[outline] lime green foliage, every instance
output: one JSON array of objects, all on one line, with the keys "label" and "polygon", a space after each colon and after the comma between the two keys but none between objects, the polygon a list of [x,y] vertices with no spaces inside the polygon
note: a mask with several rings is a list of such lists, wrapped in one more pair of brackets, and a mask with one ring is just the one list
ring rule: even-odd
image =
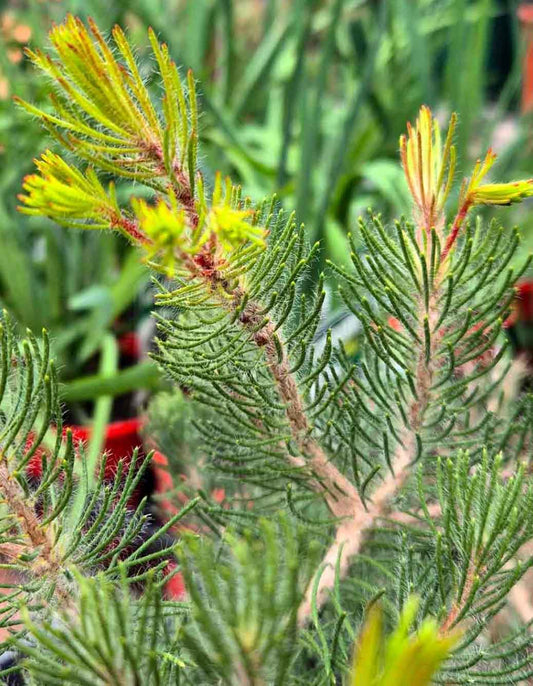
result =
[{"label": "lime green foliage", "polygon": [[522,200],[533,195],[533,179],[526,180],[507,183],[495,183],[483,184],[482,182],[496,160],[496,155],[490,148],[483,161],[478,160],[469,182],[464,184],[462,202],[470,206],[474,206],[478,204],[497,205],[509,205]]},{"label": "lime green foliage", "polygon": [[[456,124],[456,115],[452,115],[444,145],[441,139],[440,127],[427,106],[422,106],[414,128],[408,123],[408,135],[400,136],[400,147],[402,164],[411,195],[416,207],[417,223],[422,224],[427,232],[435,230],[440,234],[447,219],[445,204],[454,182],[456,151],[452,142]],[[447,256],[454,245],[470,210],[479,204],[492,205],[511,205],[533,195],[533,179],[508,183],[486,184],[481,183],[497,159],[495,154],[490,147],[483,160],[477,160],[470,178],[463,181],[459,194],[458,209],[444,247],[443,256]]]},{"label": "lime green foliage", "polygon": [[429,686],[443,661],[447,658],[459,639],[459,633],[441,635],[436,620],[427,617],[415,632],[410,631],[419,607],[419,600],[413,595],[406,604],[399,619],[399,623],[391,635],[386,636],[384,632],[382,608],[376,603],[370,608],[357,645],[352,674],[349,680],[349,686]]},{"label": "lime green foliage", "polygon": [[112,183],[106,192],[93,169],[89,167],[84,174],[70,165],[55,153],[48,151],[35,163],[41,175],[26,176],[23,187],[27,194],[19,196],[24,205],[18,209],[25,214],[42,215],[44,208],[47,215],[63,225],[96,229],[107,228],[120,214]]},{"label": "lime green foliage", "polygon": [[472,199],[474,204],[501,205],[509,205],[520,201],[533,195],[533,180],[527,180],[508,183],[495,183],[482,185],[472,192]]},{"label": "lime green foliage", "polygon": [[53,79],[59,89],[54,101],[55,114],[49,114],[30,105],[25,105],[29,111],[38,115],[56,131],[63,130],[66,135],[66,142],[81,155],[119,175],[137,179],[158,177],[172,172],[175,145],[179,139],[183,156],[196,136],[194,122],[189,130],[188,113],[176,68],[165,49],[161,49],[151,34],[154,50],[167,91],[164,102],[165,122],[161,122],[139,74],[133,55],[122,31],[117,26],[113,35],[123,64],[118,62],[98,29],[90,22],[91,35],[80,20],[70,15],[66,22],[58,25],[49,34],[59,60],[54,60],[40,51],[27,51],[30,57],[37,67]]},{"label": "lime green foliage", "polygon": [[203,207],[193,222],[189,221],[187,211],[179,202],[172,188],[168,192],[166,201],[160,198],[152,205],[143,199],[133,198],[131,204],[141,232],[146,238],[143,246],[151,263],[158,260],[170,275],[174,274],[175,261],[183,261],[183,256],[198,255],[207,243],[215,241],[220,245],[219,254],[221,268],[225,257],[229,257],[233,251],[249,242],[261,250],[265,247],[266,230],[245,220],[254,217],[253,209],[238,209],[234,207],[236,190],[227,178],[224,195],[220,178],[218,175],[213,193],[211,208]]},{"label": "lime green foliage", "polygon": [[[427,225],[431,226],[438,222],[453,184],[456,164],[456,148],[452,141],[456,126],[456,116],[452,115],[444,144],[442,143],[439,125],[428,107],[423,106],[414,127],[408,126],[408,136],[402,135],[400,141],[402,163],[411,195],[420,211],[423,215]],[[469,209],[479,204],[496,205],[508,205],[522,200],[533,195],[533,179],[515,182],[483,184],[483,180],[498,157],[490,148],[483,159],[476,162],[471,178],[463,183],[459,203],[460,207]]]},{"label": "lime green foliage", "polygon": [[145,200],[133,198],[132,207],[139,222],[139,227],[149,240],[147,251],[147,257],[152,260],[159,258],[161,264],[170,274],[174,273],[174,265],[177,251],[187,251],[194,252],[196,243],[187,239],[187,224],[185,210],[177,207],[175,200],[172,207],[162,200],[153,205],[148,204]]},{"label": "lime green foliage", "polygon": [[160,105],[163,115],[159,114],[143,82],[131,49],[121,29],[115,26],[113,34],[118,60],[94,23],[89,22],[89,31],[78,18],[71,16],[51,31],[50,38],[57,54],[57,61],[40,51],[28,51],[35,65],[55,81],[58,91],[52,101],[56,113],[51,115],[25,102],[19,101],[30,113],[37,114],[65,146],[104,171],[144,183],[158,193],[150,203],[138,198],[131,198],[131,208],[120,209],[112,184],[106,192],[91,167],[82,172],[71,167],[58,156],[48,151],[37,164],[40,174],[28,176],[23,184],[27,195],[21,195],[24,212],[48,216],[62,223],[88,228],[109,228],[118,230],[145,248],[150,264],[172,274],[177,260],[182,272],[194,276],[197,270],[184,256],[202,254],[209,257],[211,271],[221,271],[227,267],[229,255],[251,242],[253,249],[250,258],[264,247],[265,230],[254,226],[252,209],[243,206],[239,190],[228,181],[223,192],[220,180],[216,183],[211,202],[206,195],[202,178],[196,175],[198,119],[194,81],[189,72],[186,95],[176,65],[170,58],[167,47],[158,43],[152,31],[150,39],[164,91]]},{"label": "lime green foliage", "polygon": [[233,201],[232,196],[234,192],[230,179],[228,178],[223,189],[221,178],[217,173],[213,194],[212,206],[207,217],[207,233],[211,232],[219,239],[222,246],[228,252],[249,241],[260,247],[266,247],[265,238],[266,234],[265,230],[244,220],[254,216],[254,212],[250,209],[239,210],[232,207]]}]

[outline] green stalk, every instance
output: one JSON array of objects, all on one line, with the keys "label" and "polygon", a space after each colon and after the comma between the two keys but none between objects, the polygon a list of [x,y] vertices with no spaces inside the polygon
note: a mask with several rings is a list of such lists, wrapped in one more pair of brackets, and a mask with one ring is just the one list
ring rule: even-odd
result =
[{"label": "green stalk", "polygon": [[89,400],[103,396],[113,397],[140,389],[155,390],[161,386],[161,377],[156,364],[150,361],[144,361],[126,369],[117,371],[111,375],[97,374],[76,379],[63,385],[60,391],[62,402],[73,402]]},{"label": "green stalk", "polygon": [[[85,457],[85,466],[77,461],[76,466],[78,473],[87,474],[87,481],[89,492],[96,485],[96,470],[98,461],[104,445],[106,428],[110,420],[113,400],[112,395],[102,395],[96,400],[91,435]],[[100,365],[100,376],[105,377],[111,377],[115,374],[118,364],[118,347],[115,337],[108,332],[102,339]],[[77,493],[73,509],[73,521],[77,521],[79,515],[84,505],[86,493],[84,488],[79,488]]]}]

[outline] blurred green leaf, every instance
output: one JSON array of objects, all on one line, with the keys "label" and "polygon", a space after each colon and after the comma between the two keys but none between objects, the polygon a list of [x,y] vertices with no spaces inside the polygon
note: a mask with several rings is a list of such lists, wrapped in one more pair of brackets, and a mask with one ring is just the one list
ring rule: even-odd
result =
[{"label": "blurred green leaf", "polygon": [[264,87],[268,81],[268,75],[274,64],[292,28],[292,24],[288,23],[275,23],[266,36],[249,62],[242,77],[233,94],[232,112],[235,119],[239,118],[257,88]]},{"label": "blurred green leaf", "polygon": [[160,387],[162,381],[160,373],[155,363],[146,361],[109,375],[97,374],[80,378],[64,383],[60,388],[61,398],[66,402],[76,402],[89,400],[101,396],[115,396],[125,394],[140,389],[154,390]]},{"label": "blurred green leaf", "polygon": [[109,289],[102,285],[95,284],[71,296],[68,300],[68,306],[70,310],[77,311],[98,308],[110,308],[111,297]]}]

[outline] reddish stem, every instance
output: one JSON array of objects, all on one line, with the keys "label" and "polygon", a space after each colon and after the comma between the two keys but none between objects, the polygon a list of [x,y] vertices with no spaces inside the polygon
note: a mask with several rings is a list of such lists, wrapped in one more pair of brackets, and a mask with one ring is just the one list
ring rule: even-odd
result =
[{"label": "reddish stem", "polygon": [[121,215],[111,217],[111,228],[121,230],[128,234],[134,242],[146,245],[150,245],[152,242],[138,227],[135,221]]},{"label": "reddish stem", "polygon": [[[177,199],[181,202],[189,218],[193,228],[197,228],[199,221],[199,216],[196,207],[196,200],[192,192],[188,177],[181,165],[177,162],[173,162],[173,172],[178,185],[172,183]],[[158,166],[158,170],[161,175],[167,176],[167,171],[165,165],[163,151],[159,145],[151,146],[147,149],[150,155],[155,159]]]},{"label": "reddish stem", "polygon": [[471,206],[471,201],[467,198],[461,207],[454,220],[450,234],[447,240],[441,256],[441,261],[444,261],[456,240],[458,233]]}]

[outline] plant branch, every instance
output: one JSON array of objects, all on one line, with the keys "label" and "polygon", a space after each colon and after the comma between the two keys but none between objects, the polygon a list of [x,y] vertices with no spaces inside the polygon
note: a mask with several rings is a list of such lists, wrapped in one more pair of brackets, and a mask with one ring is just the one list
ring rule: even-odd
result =
[{"label": "plant branch", "polygon": [[27,563],[27,569],[35,578],[53,579],[54,592],[64,608],[75,611],[72,597],[62,580],[60,573],[63,568],[63,561],[54,539],[53,533],[49,527],[43,527],[35,512],[34,503],[27,495],[10,472],[6,464],[5,457],[1,456],[2,460],[0,464],[0,492],[9,510],[16,518],[25,543],[10,547],[2,546],[0,553],[11,557],[17,548],[21,552],[33,552],[38,550],[39,554]]},{"label": "plant branch", "polygon": [[282,355],[280,360],[274,324],[270,323],[258,329],[261,322],[260,309],[256,303],[250,302],[245,307],[240,320],[253,332],[253,339],[256,345],[264,350],[266,361],[277,388],[279,395],[285,406],[286,415],[296,444],[303,458],[287,454],[288,460],[293,466],[308,470],[312,477],[310,482],[313,489],[322,494],[332,514],[336,517],[346,517],[354,514],[354,502],[357,508],[365,507],[354,485],[329,461],[327,456],[320,446],[310,435],[310,429],[296,381],[291,373],[288,359],[283,345],[280,346]]},{"label": "plant branch", "polygon": [[[427,300],[420,297],[418,307],[419,341],[424,341],[426,327],[432,332],[429,351],[424,343],[420,343],[414,379],[416,396],[408,410],[409,425],[399,437],[398,447],[391,463],[391,470],[373,494],[370,505],[364,502],[358,490],[337,468],[311,434],[311,430],[296,380],[290,372],[288,356],[272,322],[264,323],[259,303],[248,301],[239,316],[239,321],[250,333],[251,340],[264,352],[265,359],[281,400],[285,406],[286,415],[294,441],[298,448],[299,456],[285,452],[288,463],[308,474],[310,487],[322,496],[332,515],[341,520],[333,543],[324,559],[324,571],[319,582],[316,601],[320,607],[335,582],[335,571],[338,562],[341,576],[347,572],[351,558],[360,551],[367,533],[378,519],[387,515],[393,497],[401,488],[410,472],[410,466],[417,453],[417,438],[430,398],[433,379],[433,358],[442,337],[442,331],[435,331],[439,316],[438,305],[439,281],[437,277]],[[177,196],[184,205],[191,221],[199,221],[192,191],[184,171],[176,168],[173,173],[178,183],[174,187]],[[221,306],[239,310],[246,293],[238,286],[231,294],[232,300],[220,299]],[[311,585],[299,610],[299,623],[305,624],[311,612]],[[193,274],[205,279],[211,290],[216,291],[217,286],[225,288],[214,271],[204,275]],[[461,222],[457,221],[457,231]]]},{"label": "plant branch", "polygon": [[[438,300],[439,289],[436,285],[430,294],[427,310],[429,327],[433,332],[428,356],[424,344],[420,344],[414,383],[417,397],[412,403],[407,414],[409,421],[409,427],[405,428],[399,437],[398,447],[391,461],[391,470],[373,493],[370,504],[365,506],[358,493],[355,498],[350,490],[343,501],[344,519],[338,527],[334,541],[323,559],[323,572],[319,581],[315,599],[313,600],[313,583],[309,585],[304,599],[299,609],[299,624],[305,625],[311,613],[313,601],[319,606],[323,604],[334,585],[338,568],[341,578],[347,573],[351,559],[359,553],[366,536],[377,520],[388,515],[393,497],[401,489],[410,473],[410,467],[417,453],[416,435],[421,427],[426,409],[430,401],[434,370],[433,365],[434,356],[443,334],[442,330],[433,331],[439,319]],[[426,308],[422,297],[419,303],[419,339],[424,340],[424,323],[426,315]]]},{"label": "plant branch", "polygon": [[457,238],[459,232],[470,209],[472,204],[471,199],[467,196],[454,219],[451,230],[449,234],[441,256],[441,261],[443,262],[449,253]]},{"label": "plant branch", "polygon": [[444,634],[449,632],[454,626],[460,617],[464,607],[470,596],[474,587],[477,569],[475,560],[471,558],[469,565],[465,584],[461,594],[457,601],[452,606],[440,627],[440,631]]},{"label": "plant branch", "polygon": [[47,530],[42,528],[31,501],[27,497],[22,488],[9,472],[5,460],[0,465],[0,490],[9,509],[16,517],[22,532],[28,543],[28,547],[35,549],[40,549],[40,556],[45,563],[48,572],[56,573],[60,562],[56,557],[52,538]]}]

